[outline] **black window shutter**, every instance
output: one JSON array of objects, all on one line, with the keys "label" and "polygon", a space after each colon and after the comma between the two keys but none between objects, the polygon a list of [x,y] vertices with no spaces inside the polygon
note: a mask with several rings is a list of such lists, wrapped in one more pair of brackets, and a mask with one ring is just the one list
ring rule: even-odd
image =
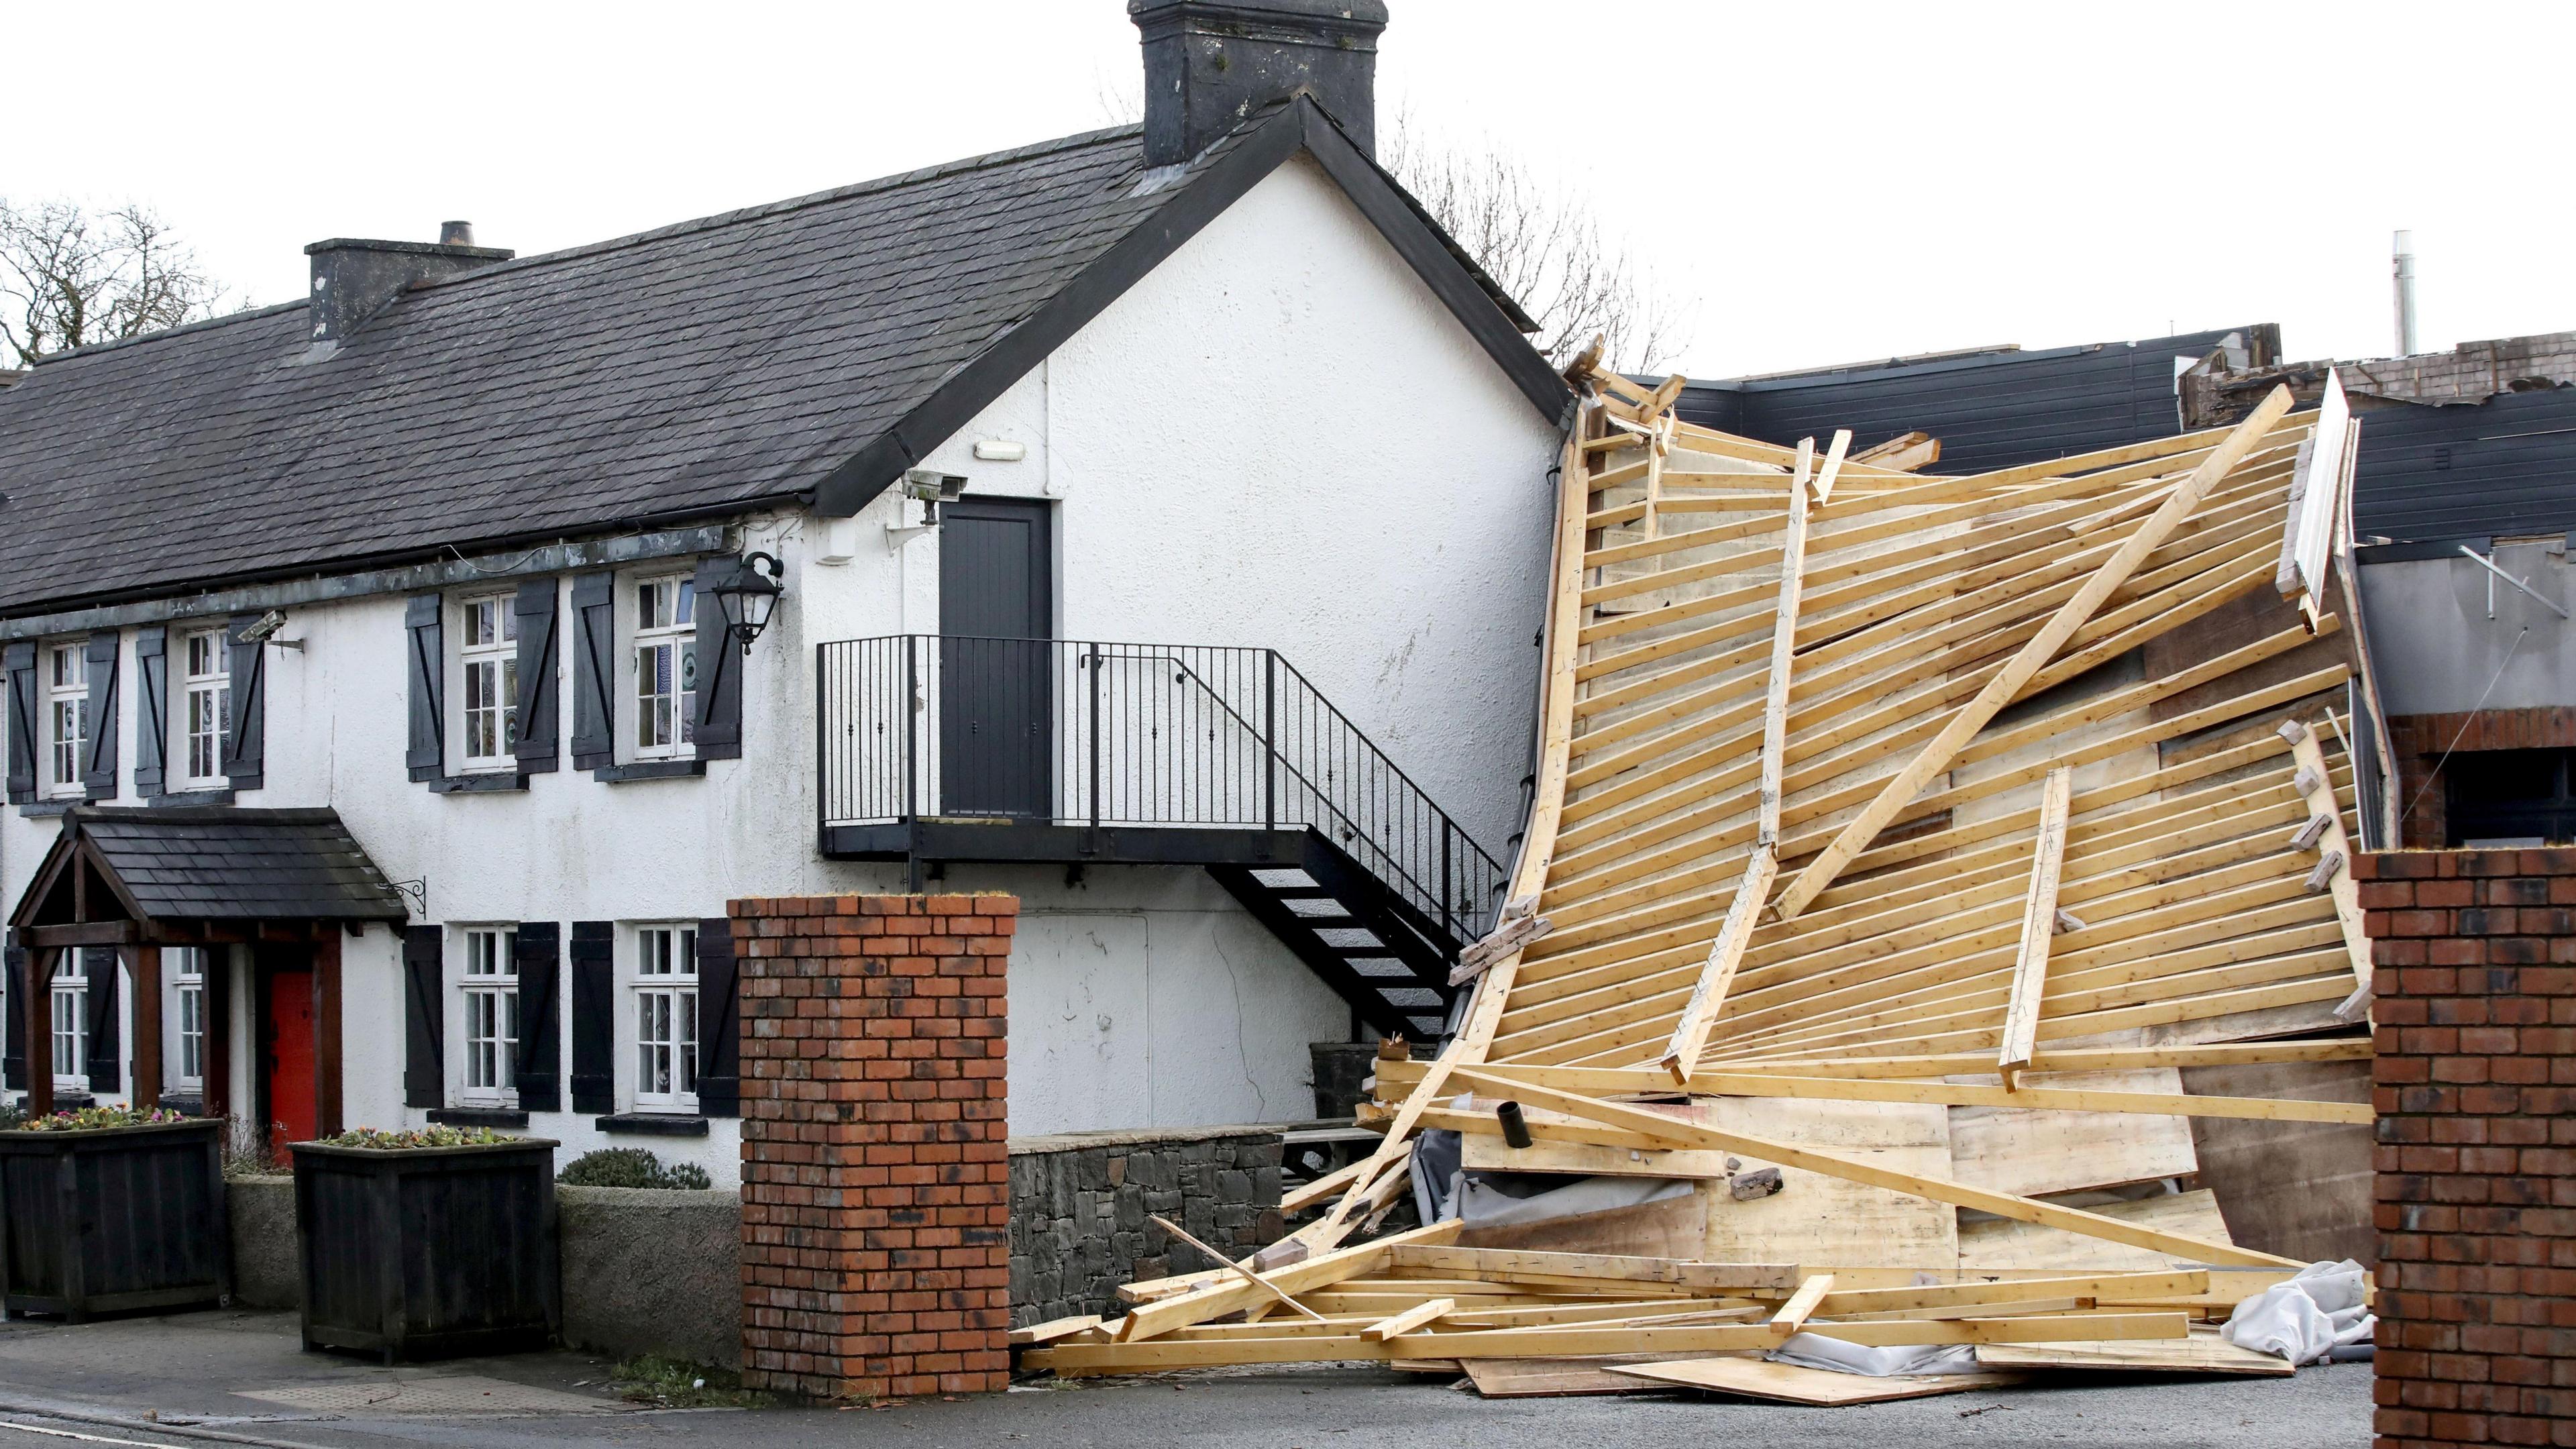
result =
[{"label": "black window shutter", "polygon": [[729,919],[701,919],[696,936],[699,1004],[699,1072],[698,1095],[701,1114],[711,1117],[739,1117],[738,1013],[738,971]]},{"label": "black window shutter", "polygon": [[86,975],[86,1006],[88,1018],[88,1082],[93,1094],[115,1093],[123,1089],[118,1001],[119,952],[113,947],[85,948],[82,956]]},{"label": "black window shutter", "polygon": [[0,1030],[0,1088],[23,1091],[26,1087],[25,1003],[34,999],[28,975],[32,954],[27,948],[12,946],[0,952],[0,963],[5,965],[5,1024]]},{"label": "black window shutter", "polygon": [[163,625],[138,629],[136,637],[138,728],[134,770],[135,794],[145,799],[165,793],[168,717],[167,629]]},{"label": "black window shutter", "polygon": [[559,924],[552,922],[522,922],[517,925],[514,956],[517,967],[520,1035],[516,1073],[516,1087],[519,1109],[527,1111],[556,1111],[561,1109],[561,1062],[558,1008],[561,947]]},{"label": "black window shutter", "polygon": [[88,641],[86,651],[87,694],[84,703],[86,746],[82,783],[88,800],[110,800],[119,792],[118,745],[118,692],[120,636],[115,630],[95,632]]},{"label": "black window shutter", "polygon": [[615,1112],[614,1073],[615,1000],[613,955],[614,923],[578,920],[570,926],[568,955],[571,978],[571,1042],[570,1091],[573,1112],[605,1114]]},{"label": "black window shutter", "polygon": [[720,607],[710,589],[717,583],[729,582],[741,569],[740,559],[727,557],[700,562],[694,580],[696,632],[694,642],[697,716],[693,729],[694,753],[699,759],[733,759],[741,756],[741,649],[731,638]]},{"label": "black window shutter", "polygon": [[0,673],[5,673],[7,693],[7,743],[6,794],[8,803],[27,803],[35,798],[37,731],[35,648],[33,641],[17,641],[0,648]]},{"label": "black window shutter", "polygon": [[443,1058],[445,1014],[443,996],[443,928],[435,925],[405,926],[402,947],[405,993],[406,1042],[403,1075],[405,1106],[421,1108],[442,1108],[445,1097]]},{"label": "black window shutter", "polygon": [[257,789],[264,784],[265,646],[260,642],[244,642],[243,632],[259,622],[263,615],[238,613],[227,620],[229,719],[221,764],[226,779],[235,789]]},{"label": "black window shutter", "polygon": [[406,609],[409,691],[407,764],[411,781],[436,781],[444,776],[444,694],[443,599],[438,593],[409,598]]},{"label": "black window shutter", "polygon": [[557,583],[553,577],[523,581],[512,604],[517,620],[518,737],[514,751],[519,774],[554,772],[560,767],[557,672]]},{"label": "black window shutter", "polygon": [[615,655],[613,633],[614,576],[608,572],[581,574],[573,578],[571,604],[574,634],[572,654],[573,733],[570,747],[576,769],[604,769],[614,764],[614,699]]}]

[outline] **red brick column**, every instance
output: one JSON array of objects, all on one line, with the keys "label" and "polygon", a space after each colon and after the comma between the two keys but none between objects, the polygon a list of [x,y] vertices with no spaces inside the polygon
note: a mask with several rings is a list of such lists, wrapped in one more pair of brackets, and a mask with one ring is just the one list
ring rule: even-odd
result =
[{"label": "red brick column", "polygon": [[2390,852],[2354,862],[2375,955],[2376,1216],[2380,1237],[2376,1430],[2380,1449],[2482,1444],[2576,1445],[2576,963],[2576,849]]},{"label": "red brick column", "polygon": [[756,1387],[822,1399],[1002,1390],[1008,1379],[1008,1175],[1005,1114],[1005,968],[1019,903],[1007,895],[743,899],[730,903],[740,970],[744,1381]]}]

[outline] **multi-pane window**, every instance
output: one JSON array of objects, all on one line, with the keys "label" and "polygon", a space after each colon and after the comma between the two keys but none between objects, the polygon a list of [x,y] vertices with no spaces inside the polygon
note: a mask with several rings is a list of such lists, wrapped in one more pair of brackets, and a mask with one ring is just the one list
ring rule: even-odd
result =
[{"label": "multi-pane window", "polygon": [[185,947],[165,949],[164,961],[171,971],[175,994],[177,1063],[175,1088],[182,1091],[201,1090],[204,1078],[205,1018],[205,948]]},{"label": "multi-pane window", "polygon": [[467,768],[496,768],[514,759],[517,720],[516,631],[515,613],[509,596],[495,596],[465,602],[462,634],[464,757]]},{"label": "multi-pane window", "polygon": [[635,745],[638,758],[670,757],[681,753],[693,740],[696,683],[694,585],[688,577],[672,577],[639,582],[636,603],[635,672],[637,707]]},{"label": "multi-pane window", "polygon": [[687,926],[647,927],[637,932],[638,956],[634,994],[637,1062],[634,1099],[637,1109],[694,1112],[697,1108],[698,1005],[695,928]]},{"label": "multi-pane window", "polygon": [[81,789],[82,762],[87,740],[87,669],[83,649],[78,643],[49,646],[47,688],[48,793],[58,795],[77,794]]},{"label": "multi-pane window", "polygon": [[229,734],[229,664],[224,630],[216,629],[189,633],[184,639],[183,668],[184,782],[191,785],[211,785],[221,783],[224,748]]},{"label": "multi-pane window", "polygon": [[52,981],[50,1007],[52,1065],[56,1090],[86,1091],[88,1083],[87,981],[79,952],[66,951],[59,953]]},{"label": "multi-pane window", "polygon": [[464,1092],[467,1099],[489,1103],[515,1099],[515,1059],[519,1028],[518,984],[514,957],[515,931],[507,928],[475,928],[465,932],[465,957],[462,987],[464,1015]]}]

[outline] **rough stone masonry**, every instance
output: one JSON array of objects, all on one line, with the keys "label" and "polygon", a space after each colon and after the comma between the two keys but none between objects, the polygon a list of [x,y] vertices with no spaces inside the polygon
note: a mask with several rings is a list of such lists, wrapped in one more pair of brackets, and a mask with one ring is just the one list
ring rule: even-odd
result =
[{"label": "rough stone masonry", "polygon": [[747,1385],[817,1399],[997,1391],[1007,1386],[1009,1293],[1005,1070],[1006,966],[1019,903],[1001,894],[757,899],[730,903],[741,976],[743,1360]]}]

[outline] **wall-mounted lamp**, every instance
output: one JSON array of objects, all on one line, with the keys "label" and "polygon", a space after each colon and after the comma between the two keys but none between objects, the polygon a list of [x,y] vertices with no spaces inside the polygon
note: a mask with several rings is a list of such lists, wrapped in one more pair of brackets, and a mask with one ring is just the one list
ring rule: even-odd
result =
[{"label": "wall-mounted lamp", "polygon": [[732,573],[723,582],[712,584],[706,591],[714,595],[730,636],[740,642],[746,655],[770,621],[783,590],[781,565],[772,554],[754,551],[738,559]]},{"label": "wall-mounted lamp", "polygon": [[287,624],[287,616],[281,611],[272,608],[258,620],[239,631],[237,642],[251,645],[270,644],[285,649],[301,650],[304,646],[302,639],[280,639],[273,637]]}]

